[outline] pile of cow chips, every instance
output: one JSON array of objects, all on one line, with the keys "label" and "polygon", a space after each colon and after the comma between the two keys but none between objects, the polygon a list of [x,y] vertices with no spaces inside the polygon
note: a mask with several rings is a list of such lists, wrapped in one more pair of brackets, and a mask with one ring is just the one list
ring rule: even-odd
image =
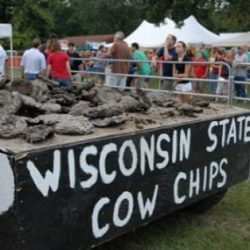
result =
[{"label": "pile of cow chips", "polygon": [[[54,82],[44,77],[34,81],[26,81],[22,79],[16,79],[11,82],[5,81],[0,81],[0,138],[6,139],[23,138],[30,143],[39,143],[52,138],[55,134],[64,135],[86,135],[95,132],[95,128],[119,127],[121,125],[134,123],[136,129],[143,129],[146,125],[156,123],[155,114],[164,119],[177,116],[190,117],[195,117],[205,109],[210,107],[208,102],[195,99],[192,104],[186,104],[182,103],[173,95],[166,92],[137,89],[133,90],[124,90],[111,88],[97,84],[93,81],[88,81],[80,83],[73,83],[67,87],[60,87]],[[139,118],[139,114],[143,114],[143,118]]]}]

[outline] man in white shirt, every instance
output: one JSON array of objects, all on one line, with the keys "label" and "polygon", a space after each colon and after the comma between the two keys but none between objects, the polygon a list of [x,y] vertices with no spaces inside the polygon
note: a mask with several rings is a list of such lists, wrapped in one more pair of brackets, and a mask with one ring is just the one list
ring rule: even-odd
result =
[{"label": "man in white shirt", "polygon": [[[247,65],[243,65],[247,63],[248,63],[248,58],[245,50],[244,47],[238,47],[238,50],[235,56],[234,62],[233,62],[235,66],[234,74],[235,78],[235,81],[241,82],[245,82],[247,79]],[[236,83],[235,84],[235,88],[236,96],[239,97],[246,97],[246,91],[245,86],[244,84]]]},{"label": "man in white shirt", "polygon": [[1,45],[0,43],[0,81],[1,81],[4,75],[5,71],[5,63],[7,59],[7,55],[4,49]]},{"label": "man in white shirt", "polygon": [[32,43],[32,48],[26,51],[25,52],[23,56],[21,61],[21,65],[23,77],[27,80],[35,80],[40,73],[45,74],[46,66],[46,60],[44,55],[40,52],[39,48],[41,44],[41,41],[38,39],[34,39]]}]

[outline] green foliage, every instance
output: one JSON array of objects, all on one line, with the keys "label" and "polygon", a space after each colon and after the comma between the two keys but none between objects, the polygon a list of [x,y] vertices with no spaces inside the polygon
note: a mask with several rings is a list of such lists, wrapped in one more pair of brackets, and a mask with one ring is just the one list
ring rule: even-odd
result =
[{"label": "green foliage", "polygon": [[146,12],[147,18],[156,23],[161,22],[167,15],[173,19],[177,22],[179,22],[187,17],[192,14],[197,17],[200,22],[208,28],[216,32],[230,32],[249,31],[250,23],[249,15],[250,11],[250,1],[240,0],[173,0],[161,0],[157,1],[151,0],[145,0]]},{"label": "green foliage", "polygon": [[250,20],[249,16],[250,10],[250,1],[242,0],[233,0],[229,1],[225,1],[226,3],[224,8],[216,12],[215,18],[218,22],[217,24],[220,28],[220,30],[225,31],[237,32],[244,31],[249,31],[250,27]]},{"label": "green foliage", "polygon": [[51,32],[58,34],[59,37],[74,35],[104,34],[111,33],[121,30],[128,34],[131,32],[145,19],[155,23],[159,23],[163,21],[165,17],[169,17],[173,19],[178,23],[190,15],[196,16],[200,22],[208,28],[216,32],[248,31],[250,26],[250,20],[248,16],[250,12],[250,2],[245,0],[147,0],[52,0],[8,0],[10,1],[0,0],[0,22],[11,22],[14,26],[14,42],[15,48],[21,48],[28,47],[31,40],[35,37],[39,37],[43,40],[46,40]]},{"label": "green foliage", "polygon": [[9,21],[11,18],[13,13],[13,9],[16,4],[17,4],[18,0],[7,0],[9,1],[4,0],[0,0],[0,22],[5,23],[9,22]]},{"label": "green foliage", "polygon": [[[113,33],[118,30],[122,30],[126,33],[130,32],[142,21],[140,10],[138,4],[137,6],[129,4],[125,1],[109,0],[110,1],[102,0],[88,0],[82,1],[76,0],[68,1],[68,6],[65,6],[60,14],[61,9],[56,9],[54,13],[55,19],[57,20],[56,25],[56,31],[60,31],[60,35],[77,35],[98,34]],[[61,23],[64,22],[63,29]],[[68,13],[66,15],[61,13]]]},{"label": "green foliage", "polygon": [[31,41],[34,37],[38,37],[42,39],[46,39],[51,29],[53,28],[54,24],[52,16],[47,7],[49,7],[45,3],[45,1],[34,1],[30,0],[26,0],[21,4],[19,4],[15,10],[13,15],[12,22],[14,25],[14,43],[17,48],[24,47],[28,47]]}]

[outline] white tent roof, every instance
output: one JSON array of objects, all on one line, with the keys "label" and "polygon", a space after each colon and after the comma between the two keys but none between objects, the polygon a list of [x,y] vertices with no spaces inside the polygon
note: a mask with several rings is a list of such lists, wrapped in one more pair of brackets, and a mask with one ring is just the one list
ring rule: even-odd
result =
[{"label": "white tent roof", "polygon": [[237,33],[239,32],[236,32],[232,33],[220,33],[219,36],[220,39],[223,40],[239,36],[240,35],[244,34],[244,32],[241,32]]},{"label": "white tent roof", "polygon": [[125,40],[130,46],[133,42],[137,42],[141,47],[148,48],[158,47],[162,45],[166,38],[166,34],[175,34],[176,32],[176,24],[170,19],[166,18],[163,23],[162,23],[158,26],[152,23],[148,22],[144,20],[138,28],[125,39]]},{"label": "white tent roof", "polygon": [[202,42],[206,44],[211,44],[219,40],[219,36],[214,33],[210,31],[200,24],[194,16],[190,16],[190,17],[184,20],[184,25],[180,28],[178,28],[175,22],[170,19],[166,18],[164,22],[158,26],[155,25],[144,20],[139,27],[124,40],[130,45],[134,42],[137,42],[141,47],[146,48],[154,48],[162,46],[168,34],[172,34],[176,36],[178,40],[181,40],[189,44],[197,44]]},{"label": "white tent roof", "polygon": [[184,24],[179,30],[178,28],[177,36],[178,40],[181,40],[188,44],[197,44],[202,43],[207,44],[211,44],[219,40],[219,36],[212,32],[207,29],[199,23],[195,17],[191,15],[191,16],[184,20]]},{"label": "white tent roof", "polygon": [[214,47],[226,47],[243,46],[250,46],[250,32],[246,32],[238,35],[232,36],[230,38],[230,36],[226,39],[221,39],[213,44]]},{"label": "white tent roof", "polygon": [[12,25],[10,24],[0,24],[0,38],[11,38],[12,36]]}]

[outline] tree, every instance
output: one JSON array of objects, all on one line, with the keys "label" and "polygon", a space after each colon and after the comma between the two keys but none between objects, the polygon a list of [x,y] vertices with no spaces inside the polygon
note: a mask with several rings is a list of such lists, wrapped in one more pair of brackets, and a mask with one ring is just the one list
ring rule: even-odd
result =
[{"label": "tree", "polygon": [[14,6],[15,6],[18,1],[19,0],[10,0],[8,1],[4,0],[0,0],[0,22],[3,23],[8,23],[11,19],[13,11]]},{"label": "tree", "polygon": [[54,22],[51,14],[48,9],[47,1],[36,1],[35,3],[31,0],[25,0],[21,2],[23,3],[19,3],[14,10],[12,21],[14,28],[14,43],[17,48],[25,48],[29,46],[32,39],[38,37],[43,40],[47,39],[48,35],[54,26]]},{"label": "tree", "polygon": [[223,1],[223,8],[221,8],[216,11],[214,20],[216,20],[217,28],[215,24],[215,28],[219,29],[221,31],[228,32],[226,31],[234,32],[249,31],[250,23],[249,15],[250,11],[250,2],[245,0],[226,0],[228,1]]},{"label": "tree", "polygon": [[210,29],[218,32],[247,31],[249,30],[250,22],[249,16],[250,10],[250,2],[245,0],[161,0],[157,1],[151,0],[144,0],[146,14],[147,18],[155,23],[161,22],[167,16],[173,19],[177,22],[181,21],[187,17],[192,14],[198,18],[200,22]]},{"label": "tree", "polygon": [[[118,30],[123,30],[126,34],[132,31],[142,20],[140,11],[139,6],[133,5],[126,1],[108,0],[110,1],[102,0],[86,0],[82,1],[78,0],[72,0],[68,1],[66,6],[65,4],[62,11],[61,8],[54,8],[53,15],[56,22],[56,30],[59,31],[60,35],[77,35],[98,34],[113,33]],[[65,23],[65,16],[67,19]]]},{"label": "tree", "polygon": [[51,32],[55,33],[60,37],[72,35],[81,35],[113,33],[119,30],[124,31],[126,35],[130,33],[145,19],[154,23],[158,24],[163,21],[166,17],[170,17],[180,25],[182,20],[186,19],[191,14],[197,17],[200,22],[208,28],[216,32],[247,31],[250,26],[250,20],[248,16],[250,12],[250,2],[245,0],[141,0],[50,0],[8,0],[10,1],[0,0],[0,22],[11,22],[14,27],[14,44],[16,48],[21,48],[28,47],[31,40],[35,37],[39,37],[45,41]]}]

